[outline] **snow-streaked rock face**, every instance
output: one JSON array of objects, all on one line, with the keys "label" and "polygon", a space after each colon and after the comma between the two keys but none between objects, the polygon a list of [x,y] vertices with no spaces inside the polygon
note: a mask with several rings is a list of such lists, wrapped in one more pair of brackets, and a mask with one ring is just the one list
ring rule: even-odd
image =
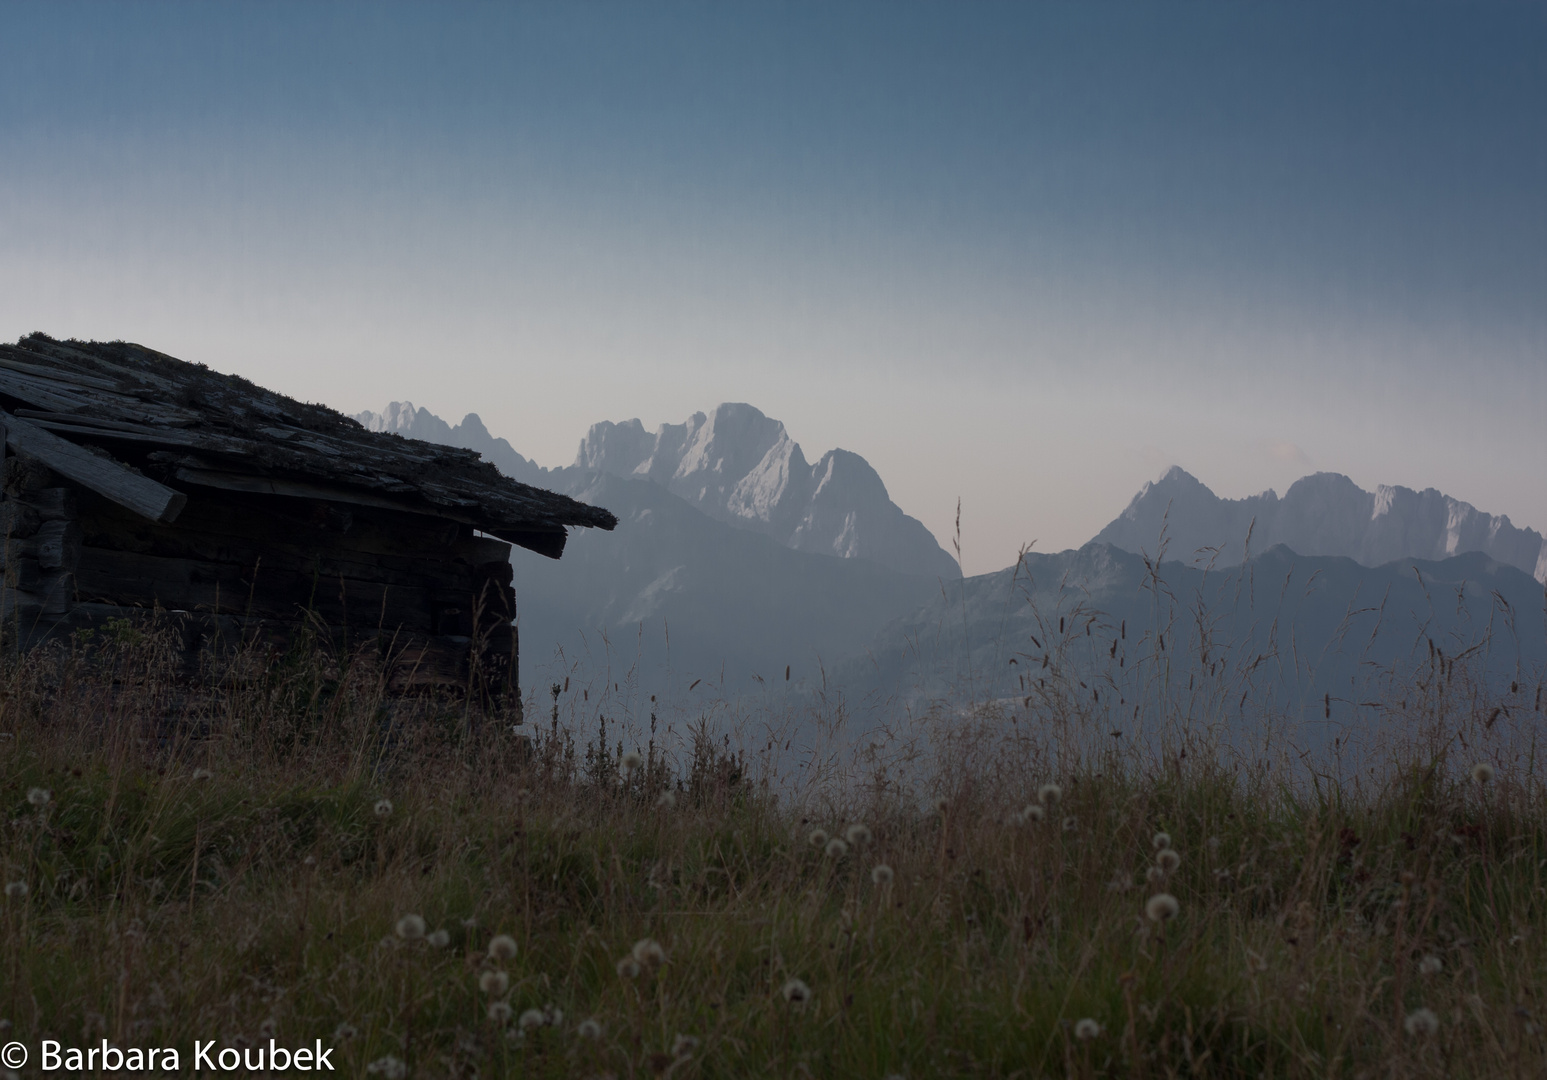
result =
[{"label": "snow-streaked rock face", "polygon": [[707,413],[695,413],[685,424],[667,424],[648,434],[638,420],[594,424],[582,442],[574,465],[580,470],[655,481],[713,518],[767,535],[793,549],[851,558],[868,558],[902,573],[959,577],[957,565],[922,524],[891,502],[882,479],[861,456],[845,450],[832,450],[812,466],[781,424],[748,404],[726,403]]},{"label": "snow-streaked rock face", "polygon": [[1436,560],[1478,551],[1547,583],[1547,544],[1539,532],[1514,526],[1506,516],[1489,515],[1432,488],[1422,491],[1383,485],[1369,493],[1341,474],[1319,473],[1299,479],[1281,498],[1273,491],[1238,500],[1222,499],[1181,468],[1174,467],[1156,482],[1145,485],[1119,517],[1093,539],[1129,551],[1157,554],[1164,530],[1167,557],[1189,562],[1235,565],[1243,559],[1249,533],[1252,552],[1283,544],[1299,554],[1348,557],[1370,567],[1402,559]]},{"label": "snow-streaked rock face", "polygon": [[495,465],[504,474],[523,483],[541,484],[542,470],[533,462],[519,454],[506,439],[493,437],[476,413],[469,413],[460,424],[453,426],[428,411],[406,402],[391,402],[382,413],[367,411],[355,414],[353,418],[369,430],[394,433],[406,438],[473,450]]}]

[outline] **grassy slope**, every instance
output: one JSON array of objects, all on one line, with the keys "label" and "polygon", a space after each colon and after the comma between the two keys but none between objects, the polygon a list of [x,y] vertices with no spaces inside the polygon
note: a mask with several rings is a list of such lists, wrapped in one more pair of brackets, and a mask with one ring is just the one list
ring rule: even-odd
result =
[{"label": "grassy slope", "polygon": [[[193,1039],[333,1043],[346,1076],[393,1055],[416,1075],[645,1076],[1540,1076],[1546,1072],[1547,822],[1540,774],[1511,760],[1490,784],[1467,778],[1484,734],[1474,701],[1453,738],[1334,790],[1290,787],[1275,772],[1221,767],[1210,753],[1072,760],[1048,715],[1039,727],[957,721],[922,769],[872,761],[846,783],[775,797],[753,768],[702,737],[622,777],[615,747],[597,753],[585,734],[551,726],[531,753],[499,731],[472,736],[453,708],[385,707],[370,669],[295,663],[246,677],[226,672],[221,693],[191,695],[167,678],[156,642],[126,631],[92,660],[39,655],[6,671],[0,688],[0,879],[27,883],[27,895],[0,898],[0,1010],[14,1039],[182,1046],[186,1065]],[[860,821],[874,837],[838,858],[809,843],[813,828],[836,834]],[[628,979],[615,966],[640,938],[659,940],[667,959]],[[1146,882],[1157,830],[1169,832],[1182,864],[1168,880]],[[564,1014],[528,1032],[488,1014],[495,1001]],[[1050,779],[1063,784],[1063,798],[1040,823],[1013,818]],[[409,912],[450,935],[446,946],[401,938],[393,928]],[[1143,917],[1147,896],[1164,889],[1179,898],[1180,917],[1162,926]],[[1403,1020],[1420,1007],[1439,1017],[1435,1036],[1409,1036]],[[489,960],[489,941],[504,932],[518,941],[514,959]],[[811,986],[810,1002],[791,1006],[781,990],[794,977]],[[505,971],[510,988],[492,996],[478,985],[484,971]],[[1103,1030],[1078,1041],[1071,1025],[1088,1016]],[[164,739],[168,717],[200,734]],[[579,1022],[595,1017],[601,1038],[582,1037]],[[895,871],[889,886],[871,880],[880,863]],[[674,1052],[680,1034],[699,1040],[690,1053]]]}]

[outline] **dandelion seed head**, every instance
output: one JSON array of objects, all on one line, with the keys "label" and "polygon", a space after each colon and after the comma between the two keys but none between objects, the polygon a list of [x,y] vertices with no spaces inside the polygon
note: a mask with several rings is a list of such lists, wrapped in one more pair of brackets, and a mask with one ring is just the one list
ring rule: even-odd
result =
[{"label": "dandelion seed head", "polygon": [[579,1037],[594,1041],[600,1039],[603,1032],[601,1024],[594,1018],[585,1019],[577,1026],[576,1033]]},{"label": "dandelion seed head", "polygon": [[1156,865],[1167,875],[1174,873],[1179,867],[1181,863],[1181,856],[1175,849],[1167,848],[1158,851],[1155,858]]},{"label": "dandelion seed head", "polygon": [[1095,1019],[1086,1017],[1079,1020],[1074,1026],[1074,1032],[1075,1038],[1081,1041],[1088,1041],[1099,1037],[1102,1031],[1101,1025]]},{"label": "dandelion seed head", "polygon": [[845,831],[845,838],[850,846],[858,847],[868,844],[873,839],[871,830],[862,823],[853,823]]},{"label": "dandelion seed head", "polygon": [[1485,762],[1479,762],[1471,768],[1471,777],[1477,784],[1487,784],[1495,778],[1496,772],[1492,764]]},{"label": "dandelion seed head", "polygon": [[8,898],[15,899],[21,899],[26,897],[29,892],[29,888],[26,882],[21,880],[17,880],[8,883],[5,887],[5,894]]},{"label": "dandelion seed head", "polygon": [[429,945],[436,948],[446,948],[450,943],[450,935],[448,931],[444,929],[437,929],[427,935],[426,940]]},{"label": "dandelion seed head", "polygon": [[1055,805],[1061,801],[1063,790],[1061,786],[1055,783],[1047,783],[1040,787],[1038,793],[1038,801],[1045,806]]},{"label": "dandelion seed head", "polygon": [[488,1006],[486,1012],[489,1019],[495,1023],[501,1025],[508,1023],[513,1011],[510,1005],[504,1001],[493,1001]]},{"label": "dandelion seed head", "polygon": [[673,808],[676,804],[676,793],[669,789],[662,792],[657,801],[657,806],[664,808]]},{"label": "dandelion seed head", "polygon": [[347,1022],[342,1022],[336,1026],[333,1036],[335,1042],[346,1042],[351,1040],[357,1036],[358,1032],[357,1028],[353,1025]]},{"label": "dandelion seed head", "polygon": [[371,1074],[379,1074],[386,1080],[404,1080],[408,1074],[408,1067],[403,1061],[390,1054],[369,1063],[366,1067],[366,1071]]},{"label": "dandelion seed head", "polygon": [[1166,876],[1165,871],[1158,866],[1151,866],[1146,869],[1145,880],[1152,884],[1157,883],[1164,880]]},{"label": "dandelion seed head", "polygon": [[48,805],[51,800],[51,792],[47,789],[39,787],[32,787],[27,794],[27,802],[36,807],[42,807]]},{"label": "dandelion seed head", "polygon": [[804,981],[798,978],[791,978],[783,985],[781,993],[787,1003],[799,1005],[804,1004],[811,999],[811,989]]},{"label": "dandelion seed head", "polygon": [[562,1023],[564,1016],[563,1011],[549,1004],[544,1007],[544,1014],[546,1022],[549,1026],[557,1026]]},{"label": "dandelion seed head", "polygon": [[664,963],[666,959],[665,951],[660,943],[647,937],[636,942],[631,951],[633,957],[643,965],[659,965]]},{"label": "dandelion seed head", "polygon": [[518,1022],[519,1027],[523,1030],[532,1030],[542,1026],[546,1023],[546,1017],[542,1010],[534,1008],[530,1008],[523,1011],[520,1015]]},{"label": "dandelion seed head", "polygon": [[392,814],[394,807],[392,802],[386,798],[377,800],[373,807],[373,812],[377,818],[386,818]]},{"label": "dandelion seed head", "polygon": [[1426,976],[1438,974],[1443,970],[1443,961],[1436,955],[1430,954],[1423,957],[1419,966],[1420,973]]},{"label": "dandelion seed head", "polygon": [[193,770],[191,777],[194,781],[202,781],[212,779],[214,774],[211,770],[207,768],[200,767]]},{"label": "dandelion seed head", "polygon": [[406,914],[397,921],[395,929],[398,936],[406,940],[417,940],[423,938],[426,932],[426,921],[417,914]]},{"label": "dandelion seed head", "polygon": [[680,1033],[675,1036],[670,1053],[679,1060],[688,1057],[700,1047],[700,1040],[695,1036]]},{"label": "dandelion seed head", "polygon": [[1417,1038],[1435,1035],[1439,1028],[1439,1018],[1433,1011],[1426,1007],[1422,1007],[1405,1016],[1403,1026],[1408,1035]]},{"label": "dandelion seed head", "polygon": [[269,1017],[262,1022],[259,1027],[259,1034],[264,1038],[272,1038],[277,1035],[278,1027],[277,1019]]},{"label": "dandelion seed head", "polygon": [[935,799],[933,805],[937,813],[943,816],[947,813],[950,807],[950,801],[946,797],[940,796]]},{"label": "dandelion seed head", "polygon": [[1163,923],[1177,917],[1180,911],[1180,904],[1176,897],[1168,893],[1157,893],[1146,902],[1145,909],[1146,916],[1153,922]]},{"label": "dandelion seed head", "polygon": [[1029,804],[1021,811],[1021,819],[1023,823],[1028,822],[1040,822],[1045,820],[1046,816],[1046,812],[1040,804]]},{"label": "dandelion seed head", "polygon": [[641,765],[643,760],[641,754],[636,750],[629,750],[624,753],[620,759],[620,765],[626,773],[631,773],[638,769]]},{"label": "dandelion seed head", "polygon": [[837,838],[833,838],[827,844],[824,849],[827,856],[834,858],[842,858],[849,852],[849,845],[844,840]]},{"label": "dandelion seed head", "polygon": [[1063,819],[1062,826],[1063,830],[1067,832],[1072,832],[1078,830],[1078,820],[1073,816],[1068,816]]},{"label": "dandelion seed head", "polygon": [[889,865],[883,864],[876,864],[872,869],[871,874],[871,878],[874,884],[878,886],[885,886],[891,884],[894,878],[894,871]]},{"label": "dandelion seed head", "polygon": [[829,838],[827,833],[821,829],[814,829],[808,836],[808,841],[811,846],[816,847],[825,847]]},{"label": "dandelion seed head", "polygon": [[1162,831],[1154,834],[1152,841],[1152,846],[1154,850],[1159,851],[1170,848],[1172,843],[1172,839],[1168,833]]},{"label": "dandelion seed head", "polygon": [[640,964],[631,954],[622,958],[617,962],[616,969],[619,976],[625,978],[638,978],[642,971]]},{"label": "dandelion seed head", "polygon": [[505,934],[494,935],[489,943],[487,952],[489,957],[497,961],[503,961],[513,959],[517,954],[517,944],[512,936]]},{"label": "dandelion seed head", "polygon": [[1210,836],[1205,843],[1210,851],[1217,851],[1221,845],[1221,838],[1217,836]]},{"label": "dandelion seed head", "polygon": [[509,977],[505,972],[496,970],[489,970],[481,973],[478,980],[478,984],[481,991],[490,996],[496,996],[504,994],[509,986]]}]

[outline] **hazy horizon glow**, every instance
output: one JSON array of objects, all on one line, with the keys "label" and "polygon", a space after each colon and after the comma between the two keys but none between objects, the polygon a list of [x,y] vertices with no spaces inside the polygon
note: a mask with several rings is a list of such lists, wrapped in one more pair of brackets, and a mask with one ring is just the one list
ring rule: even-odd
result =
[{"label": "hazy horizon glow", "polygon": [[240,5],[0,4],[10,49],[0,83],[0,333],[128,339],[351,412],[409,399],[454,423],[471,411],[541,465],[567,464],[591,422],[639,417],[650,428],[726,401],[747,401],[784,422],[810,458],[839,445],[874,463],[897,502],[948,545],[958,496],[968,572],[1005,566],[1023,542],[1047,551],[1083,543],[1146,482],[1178,463],[1226,497],[1254,494],[1324,468],[1361,483],[1435,487],[1525,527],[1547,528],[1547,122],[1547,9],[1526,4],[890,5]]}]

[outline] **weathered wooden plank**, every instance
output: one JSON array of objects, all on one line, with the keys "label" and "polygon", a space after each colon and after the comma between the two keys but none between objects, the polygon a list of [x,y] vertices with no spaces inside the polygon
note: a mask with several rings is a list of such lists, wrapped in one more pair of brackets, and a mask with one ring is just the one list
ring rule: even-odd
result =
[{"label": "weathered wooden plank", "polygon": [[77,522],[66,520],[50,520],[41,525],[33,541],[40,566],[46,569],[73,568],[78,561],[82,548],[83,530]]},{"label": "weathered wooden plank", "polygon": [[64,487],[49,487],[27,492],[22,498],[23,502],[37,511],[40,518],[45,521],[58,520],[75,520],[79,514],[78,499],[74,490]]},{"label": "weathered wooden plank", "polygon": [[132,471],[116,460],[96,455],[64,439],[4,412],[0,412],[0,421],[5,427],[7,445],[19,453],[36,458],[60,474],[153,521],[174,521],[188,500],[186,495]]},{"label": "weathered wooden plank", "polygon": [[0,538],[22,539],[34,536],[41,524],[41,517],[38,511],[23,503],[8,498],[0,502]]}]

